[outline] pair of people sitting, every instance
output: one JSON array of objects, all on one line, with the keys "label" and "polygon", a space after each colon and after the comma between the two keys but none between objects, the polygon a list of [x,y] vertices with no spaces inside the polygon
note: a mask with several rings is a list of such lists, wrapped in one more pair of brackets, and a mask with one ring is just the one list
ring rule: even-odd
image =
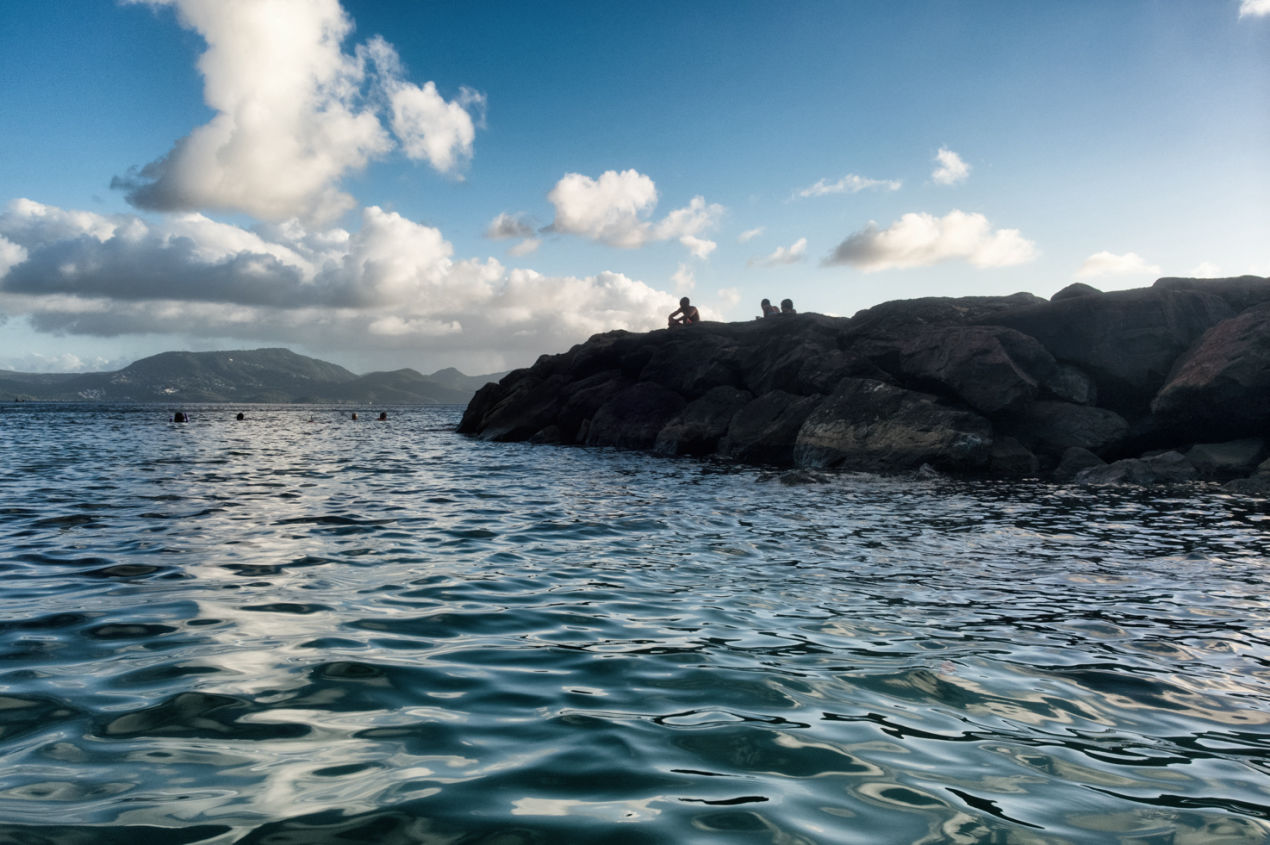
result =
[{"label": "pair of people sitting", "polygon": [[764,298],[761,302],[762,314],[763,318],[776,316],[784,314],[796,314],[793,304],[791,299],[787,298],[782,301],[779,309],[772,305],[769,299]]}]

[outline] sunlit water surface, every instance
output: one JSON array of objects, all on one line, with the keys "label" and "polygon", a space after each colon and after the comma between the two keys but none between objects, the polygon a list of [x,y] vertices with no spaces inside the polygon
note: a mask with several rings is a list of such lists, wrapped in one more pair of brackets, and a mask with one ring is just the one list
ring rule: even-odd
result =
[{"label": "sunlit water surface", "polygon": [[1205,486],[1146,491],[839,476],[822,485],[787,486],[757,470],[607,451],[471,441],[453,433],[460,408],[401,408],[380,424],[373,409],[295,407],[193,408],[190,424],[170,424],[170,408],[8,404],[0,417],[0,842],[43,843],[938,843],[1260,843],[1270,839],[1270,613],[1266,595],[1268,505]]}]

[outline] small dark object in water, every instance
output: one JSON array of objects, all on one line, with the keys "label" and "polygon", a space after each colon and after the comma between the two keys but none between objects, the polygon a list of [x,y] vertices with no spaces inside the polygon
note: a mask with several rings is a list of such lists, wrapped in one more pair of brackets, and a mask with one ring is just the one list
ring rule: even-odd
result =
[{"label": "small dark object in water", "polygon": [[238,412],[236,416],[237,420],[241,421],[245,419],[245,416],[243,412]]},{"label": "small dark object in water", "polygon": [[386,412],[381,412],[378,418],[379,421],[385,421],[387,420],[387,416]]},{"label": "small dark object in water", "polygon": [[171,421],[178,423],[184,423],[189,421],[189,417],[186,413],[179,411],[175,412]]},{"label": "small dark object in water", "polygon": [[351,415],[351,420],[355,421],[358,420],[358,414],[354,411]]}]

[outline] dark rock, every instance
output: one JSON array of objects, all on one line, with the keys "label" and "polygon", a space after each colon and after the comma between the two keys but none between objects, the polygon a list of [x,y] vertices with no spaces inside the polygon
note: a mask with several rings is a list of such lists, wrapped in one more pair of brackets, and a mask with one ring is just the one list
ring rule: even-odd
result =
[{"label": "dark rock", "polygon": [[751,393],[733,387],[718,386],[690,403],[661,429],[654,444],[654,450],[660,454],[669,455],[689,455],[702,456],[714,453],[720,440],[727,432],[733,416],[754,398]]},{"label": "dark rock", "polygon": [[898,340],[898,368],[902,375],[918,384],[939,385],[957,396],[974,410],[990,415],[1020,408],[1034,399],[1038,392],[1037,378],[1026,371],[1007,351],[1007,345],[1029,349],[1025,359],[1041,363],[1041,369],[1052,372],[1056,367],[1054,360],[1035,340],[1008,329],[988,326],[949,326],[914,334]]},{"label": "dark rock", "polygon": [[1059,301],[1083,296],[1096,295],[1103,293],[1099,289],[1084,283],[1077,282],[1068,285],[1054,294],[1049,301]]},{"label": "dark rock", "polygon": [[1106,462],[1092,452],[1082,447],[1074,446],[1064,450],[1058,465],[1053,472],[1053,476],[1056,481],[1064,482],[1073,480],[1077,474],[1086,469],[1105,466]]},{"label": "dark rock", "polygon": [[720,454],[746,463],[788,466],[793,462],[794,447],[799,431],[807,417],[820,402],[819,397],[800,397],[778,390],[774,390],[749,402],[732,417],[727,434],[720,442],[718,450]]},{"label": "dark rock", "polygon": [[[686,329],[604,333],[483,388],[471,399],[459,430],[485,438],[652,448],[663,454],[718,455],[750,463],[903,472],[928,464],[942,472],[1024,477],[1052,471],[1060,481],[1085,470],[1089,476],[1137,481],[1188,477],[1195,469],[1155,455],[1107,468],[1100,461],[1266,434],[1270,429],[1270,279],[1246,277],[1223,280],[1161,280],[1154,288],[1103,293],[1072,285],[1048,301],[1033,296],[932,298],[884,303],[848,319],[806,314],[734,323],[701,323]],[[1246,472],[1252,458],[1219,457],[1199,447],[1191,453],[1207,478]]]},{"label": "dark rock", "polygon": [[[515,441],[528,439],[555,422],[559,394],[567,382],[563,375],[553,375],[544,380],[525,371],[517,378],[507,377],[504,382],[511,378],[511,384],[490,385],[480,391],[471,405],[485,408],[478,426],[474,421],[470,423],[482,439],[498,441]],[[469,422],[465,415],[464,424]]]},{"label": "dark rock", "polygon": [[1270,302],[1270,279],[1251,275],[1208,279],[1169,277],[1158,279],[1152,287],[1163,290],[1191,290],[1219,296],[1229,304],[1233,312],[1237,313],[1264,302]]},{"label": "dark rock", "polygon": [[1234,479],[1223,484],[1223,490],[1233,493],[1263,497],[1270,497],[1270,471],[1256,473],[1247,478]]},{"label": "dark rock", "polygon": [[1152,410],[1163,423],[1179,429],[1207,432],[1211,438],[1236,438],[1259,435],[1270,429],[1270,302],[1254,307],[1209,329],[1192,349],[1180,359],[1174,372],[1152,403]]},{"label": "dark rock", "polygon": [[1029,448],[1055,457],[1072,447],[1079,447],[1097,454],[1104,454],[1116,446],[1130,430],[1127,422],[1118,414],[1107,409],[1064,402],[1042,400],[1034,403],[1017,416],[1008,421],[1008,429]]},{"label": "dark rock", "polygon": [[743,383],[737,342],[710,332],[699,324],[693,327],[692,336],[682,331],[667,331],[669,340],[654,350],[639,374],[640,380],[659,383],[687,397],[699,397],[714,387],[725,386],[736,387]]},{"label": "dark rock", "polygon": [[1170,451],[1147,458],[1134,458],[1124,459],[1102,466],[1088,468],[1077,473],[1074,480],[1080,484],[1125,484],[1148,485],[1168,483],[1182,483],[1196,480],[1199,474],[1181,453]]},{"label": "dark rock", "polygon": [[1003,314],[992,321],[1036,338],[1056,359],[1076,366],[1092,376],[1097,386],[1099,401],[1104,407],[1132,416],[1145,413],[1153,396],[1164,383],[1176,359],[1207,329],[1234,314],[1230,306],[1220,296],[1195,290],[1140,289],[1066,299]]},{"label": "dark rock", "polygon": [[1034,454],[1013,437],[1003,437],[993,442],[989,459],[988,470],[991,475],[1007,478],[1019,478],[1037,476],[1040,466],[1039,461]]},{"label": "dark rock", "polygon": [[1097,397],[1096,384],[1090,376],[1074,366],[1059,363],[1056,369],[1043,385],[1054,398],[1078,404],[1096,405]]},{"label": "dark rock", "polygon": [[557,402],[556,423],[562,443],[585,442],[584,430],[589,430],[590,422],[600,408],[615,398],[620,393],[631,386],[632,382],[623,376],[620,368],[603,371],[569,384],[561,390]]},{"label": "dark rock", "polygon": [[808,417],[798,435],[793,457],[797,466],[874,471],[903,471],[928,463],[941,469],[963,472],[982,469],[989,460],[992,438],[991,425],[978,415],[941,404],[934,396],[904,389],[873,380],[849,378]]},{"label": "dark rock", "polygon": [[1203,479],[1228,480],[1248,475],[1255,470],[1266,453],[1266,442],[1260,438],[1247,438],[1239,440],[1217,443],[1196,444],[1185,453],[1187,459],[1196,469]]},{"label": "dark rock", "polygon": [[661,429],[682,410],[686,402],[679,394],[655,383],[641,382],[625,388],[598,409],[587,428],[584,442],[590,446],[611,446],[630,449],[647,449],[653,446]]},{"label": "dark rock", "polygon": [[796,486],[828,483],[828,478],[823,474],[803,469],[793,469],[778,473],[765,473],[757,479],[761,483],[769,482],[774,480],[785,486]]}]

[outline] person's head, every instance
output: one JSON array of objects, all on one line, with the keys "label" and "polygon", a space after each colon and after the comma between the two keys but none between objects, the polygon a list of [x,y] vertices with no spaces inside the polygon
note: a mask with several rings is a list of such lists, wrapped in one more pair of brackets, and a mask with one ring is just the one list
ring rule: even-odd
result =
[{"label": "person's head", "polygon": [[689,298],[685,296],[679,300],[679,304],[681,308],[685,308],[689,307],[690,303]]},{"label": "person's head", "polygon": [[791,299],[787,298],[781,301],[781,309],[784,311],[793,311],[793,304]]},{"label": "person's head", "polygon": [[770,299],[764,298],[761,302],[761,307],[767,308],[771,306]]}]

